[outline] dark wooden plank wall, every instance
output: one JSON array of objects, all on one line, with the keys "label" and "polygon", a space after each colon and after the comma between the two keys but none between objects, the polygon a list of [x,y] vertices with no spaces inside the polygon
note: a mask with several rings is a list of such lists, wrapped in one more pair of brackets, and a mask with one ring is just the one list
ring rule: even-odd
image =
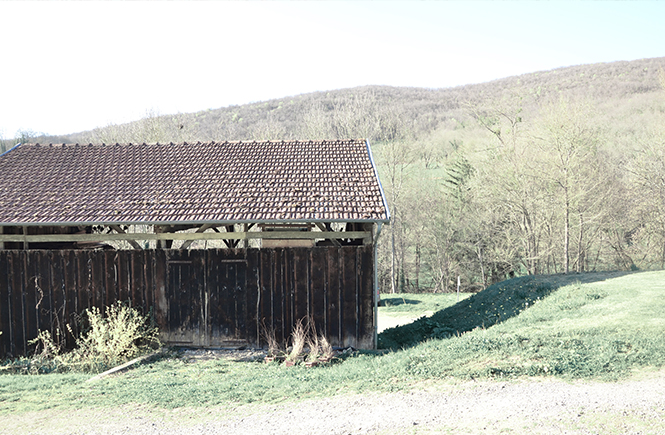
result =
[{"label": "dark wooden plank wall", "polygon": [[266,345],[262,333],[264,329],[274,329],[278,341],[287,342],[296,321],[312,318],[319,333],[324,333],[334,346],[374,347],[373,246],[192,250],[98,251],[74,250],[50,251],[0,250],[0,358],[28,355],[32,347],[27,343],[37,336],[39,330],[60,331],[62,340],[69,348],[75,344],[74,339],[67,331],[67,323],[78,334],[81,326],[81,316],[86,309],[97,306],[100,310],[117,301],[126,301],[143,312],[153,314],[165,342],[183,345],[221,347]]}]

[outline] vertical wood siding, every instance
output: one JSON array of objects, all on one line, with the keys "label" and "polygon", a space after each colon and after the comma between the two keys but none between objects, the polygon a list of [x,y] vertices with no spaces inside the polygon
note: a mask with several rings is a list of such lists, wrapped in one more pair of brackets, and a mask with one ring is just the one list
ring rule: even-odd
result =
[{"label": "vertical wood siding", "polygon": [[319,333],[324,333],[334,346],[374,348],[373,246],[340,247],[187,250],[103,251],[70,250],[54,251],[0,250],[0,358],[28,355],[32,348],[28,342],[37,336],[39,330],[59,331],[67,346],[74,346],[74,339],[66,328],[67,323],[76,334],[81,330],[81,316],[87,308],[96,307],[101,309],[117,301],[125,301],[146,314],[151,313],[160,329],[162,340],[172,344],[208,347],[264,346],[263,329],[273,329],[279,341],[286,342],[296,321],[312,317]]}]

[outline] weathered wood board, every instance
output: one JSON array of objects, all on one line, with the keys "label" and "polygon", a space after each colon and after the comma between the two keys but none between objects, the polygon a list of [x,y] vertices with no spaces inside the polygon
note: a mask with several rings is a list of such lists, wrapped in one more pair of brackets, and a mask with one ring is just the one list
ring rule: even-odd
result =
[{"label": "weathered wood board", "polygon": [[75,332],[81,329],[81,317],[86,308],[97,307],[101,309],[117,301],[125,301],[145,313],[152,313],[165,343],[210,347],[264,346],[262,331],[266,328],[274,330],[279,341],[286,342],[296,321],[311,317],[319,333],[324,333],[333,346],[375,347],[374,336],[373,248],[365,246],[240,249],[114,251],[74,250],[0,250],[0,358],[28,355],[32,348],[28,343],[41,330],[62,331],[69,347],[75,344],[67,329],[68,323]]}]

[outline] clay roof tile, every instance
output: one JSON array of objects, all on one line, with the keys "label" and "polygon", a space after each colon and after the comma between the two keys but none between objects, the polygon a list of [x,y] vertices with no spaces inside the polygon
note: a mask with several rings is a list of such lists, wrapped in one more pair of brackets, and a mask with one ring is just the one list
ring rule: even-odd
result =
[{"label": "clay roof tile", "polygon": [[56,145],[23,144],[0,156],[0,224],[153,223],[204,222],[238,222],[284,220],[335,220],[342,219],[388,221],[389,214],[367,143],[363,140],[337,140],[333,141],[281,141],[223,142],[167,144]]}]

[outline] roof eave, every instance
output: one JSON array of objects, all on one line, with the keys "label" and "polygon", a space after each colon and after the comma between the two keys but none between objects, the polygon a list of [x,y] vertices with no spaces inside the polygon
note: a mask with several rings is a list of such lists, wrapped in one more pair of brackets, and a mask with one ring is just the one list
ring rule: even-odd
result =
[{"label": "roof eave", "polygon": [[101,225],[105,226],[114,225],[218,225],[216,226],[239,224],[281,224],[304,223],[346,223],[350,222],[365,223],[389,223],[389,217],[385,219],[284,219],[262,220],[209,220],[199,221],[195,220],[181,221],[96,221],[74,222],[0,222],[0,227],[17,227],[28,226],[32,227],[39,226],[86,226]]},{"label": "roof eave", "polygon": [[0,157],[1,157],[9,153],[17,148],[22,144],[20,143],[19,143],[15,145],[15,146],[1,154],[0,153]]},{"label": "roof eave", "polygon": [[388,224],[390,223],[390,212],[380,178],[378,173],[378,169],[373,158],[373,154],[372,153],[370,144],[369,139],[365,139],[368,154],[379,188],[386,213],[386,220],[378,221],[376,222],[380,222]]}]

